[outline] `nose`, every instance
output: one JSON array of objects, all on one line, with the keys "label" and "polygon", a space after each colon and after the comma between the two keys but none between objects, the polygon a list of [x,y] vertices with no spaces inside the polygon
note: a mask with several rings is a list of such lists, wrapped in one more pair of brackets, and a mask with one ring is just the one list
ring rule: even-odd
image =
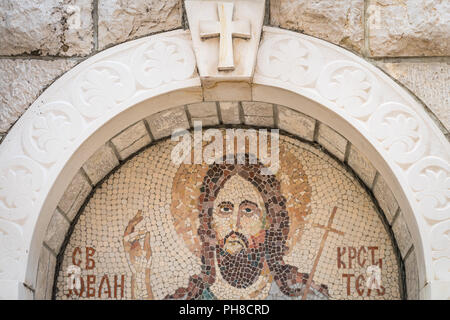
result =
[{"label": "nose", "polygon": [[235,212],[236,216],[236,220],[235,227],[236,231],[240,231],[239,230],[241,226],[240,219],[240,215],[238,211],[236,214]]}]

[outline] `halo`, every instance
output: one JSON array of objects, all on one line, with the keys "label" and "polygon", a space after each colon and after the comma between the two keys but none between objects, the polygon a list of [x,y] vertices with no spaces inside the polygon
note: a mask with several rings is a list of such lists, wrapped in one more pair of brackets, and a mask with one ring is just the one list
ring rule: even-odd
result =
[{"label": "halo", "polygon": [[[197,232],[199,225],[198,217],[199,213],[198,203],[198,199],[200,195],[200,188],[209,166],[204,162],[201,164],[189,164],[181,163],[175,175],[172,186],[172,194],[171,211],[174,221],[174,226],[177,233],[183,240],[190,251],[199,257],[201,245]],[[290,225],[287,243],[289,253],[302,236],[305,222],[305,217],[311,213],[311,187],[308,182],[308,178],[303,169],[302,164],[297,157],[281,144],[279,145],[279,157],[280,165],[279,169],[275,175],[280,183],[282,195],[286,198],[286,206],[289,216]],[[270,139],[268,139],[268,152],[270,152]],[[203,142],[203,148],[208,144]],[[246,152],[248,152],[248,147],[246,144]]]}]

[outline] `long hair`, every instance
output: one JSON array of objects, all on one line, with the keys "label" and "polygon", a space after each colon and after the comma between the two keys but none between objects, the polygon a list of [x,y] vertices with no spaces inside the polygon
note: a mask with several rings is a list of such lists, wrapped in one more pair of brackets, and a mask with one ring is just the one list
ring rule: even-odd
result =
[{"label": "long hair", "polygon": [[201,260],[202,264],[201,273],[190,277],[188,287],[179,289],[169,297],[193,299],[200,298],[204,289],[214,283],[216,277],[215,258],[217,242],[216,236],[212,227],[213,211],[214,202],[219,192],[230,178],[237,174],[251,183],[260,193],[264,201],[266,213],[265,220],[266,226],[264,248],[264,257],[271,273],[282,293],[289,296],[299,296],[301,293],[299,288],[294,289],[290,287],[296,282],[297,268],[284,263],[283,258],[288,249],[286,243],[289,232],[289,217],[286,207],[286,199],[282,196],[279,182],[273,174],[263,175],[261,170],[266,167],[256,160],[251,163],[249,154],[245,154],[244,164],[215,163],[210,165],[201,186],[198,204],[199,212],[199,223],[198,234],[201,240]]}]

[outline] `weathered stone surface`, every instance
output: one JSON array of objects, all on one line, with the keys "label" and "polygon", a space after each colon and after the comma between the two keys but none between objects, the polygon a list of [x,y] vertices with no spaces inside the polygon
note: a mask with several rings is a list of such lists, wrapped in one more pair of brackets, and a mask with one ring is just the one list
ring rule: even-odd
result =
[{"label": "weathered stone surface", "polygon": [[212,85],[205,82],[203,84],[203,89],[204,101],[229,101],[248,100],[252,100],[252,87],[249,83],[245,82],[217,82]]},{"label": "weathered stone surface", "polygon": [[399,247],[402,257],[406,257],[405,256],[412,245],[413,243],[411,235],[404,219],[402,212],[401,211],[395,220],[392,227],[393,233],[394,231],[395,238]]},{"label": "weathered stone surface", "polygon": [[92,52],[93,42],[92,0],[73,0],[19,1],[5,0],[0,2],[0,11],[3,15],[0,19],[0,55],[14,55],[28,53],[42,55],[83,56]]},{"label": "weathered stone surface", "polygon": [[221,114],[222,122],[225,124],[239,124],[241,123],[240,118],[239,103],[237,102],[220,102],[219,105]]},{"label": "weathered stone surface", "polygon": [[316,122],[314,119],[299,112],[297,112],[289,108],[282,106],[277,106],[278,112],[278,127],[281,129],[305,139],[311,141],[314,139],[314,133]]},{"label": "weathered stone surface", "polygon": [[324,124],[319,122],[319,128],[318,132],[317,141],[320,144],[331,153],[336,156],[339,160],[344,161],[347,144],[347,140],[342,136],[331,128]]},{"label": "weathered stone surface", "polygon": [[437,117],[448,131],[450,128],[450,64],[442,62],[400,62],[398,63],[377,63],[381,68],[404,85],[420,98],[431,110]]},{"label": "weathered stone surface", "polygon": [[376,170],[368,159],[353,145],[351,145],[350,148],[349,156],[347,161],[349,166],[354,170],[365,184],[370,188],[372,187],[376,173]]},{"label": "weathered stone surface", "polygon": [[183,105],[166,111],[160,112],[149,117],[145,119],[148,123],[153,136],[156,140],[171,135],[175,129],[186,129],[190,128],[188,119]]},{"label": "weathered stone surface", "polygon": [[381,208],[384,212],[390,225],[394,217],[398,208],[398,204],[396,200],[394,195],[382,176],[378,174],[373,190],[374,195],[378,202]]},{"label": "weathered stone surface", "polygon": [[83,166],[83,168],[91,181],[95,185],[102,179],[115,167],[119,164],[119,162],[112,148],[108,145],[104,145],[97,150],[86,162]]},{"label": "weathered stone surface", "polygon": [[203,126],[209,126],[218,125],[219,121],[217,113],[217,107],[215,102],[205,102],[201,103],[192,104],[188,105],[188,111],[191,117],[191,122],[194,126],[194,121],[201,121]]},{"label": "weathered stone surface", "polygon": [[408,256],[405,261],[406,284],[407,290],[407,300],[419,300],[419,281],[417,264],[415,251],[413,250]]},{"label": "weathered stone surface", "polygon": [[[60,60],[48,61],[42,60],[0,59],[0,133],[5,133],[47,86],[63,73],[75,65],[75,61],[70,59],[68,60]],[[0,41],[1,46],[2,40]]]},{"label": "weathered stone surface", "polygon": [[129,127],[114,137],[111,141],[115,147],[119,155],[121,160],[122,160],[149,144],[151,140],[143,121],[139,121],[139,122]]},{"label": "weathered stone surface", "polygon": [[48,226],[47,229],[44,241],[55,253],[58,253],[63,242],[70,225],[66,219],[57,209],[53,214]]},{"label": "weathered stone surface", "polygon": [[38,268],[36,282],[36,288],[34,297],[36,300],[40,300],[51,299],[52,290],[53,286],[54,279],[54,275],[56,264],[56,258],[46,247],[42,247],[40,255],[38,264]]},{"label": "weathered stone surface", "polygon": [[167,0],[163,1],[157,0],[144,0],[134,1],[112,0],[98,0],[98,35],[99,49],[103,49],[107,46],[119,43],[138,37],[157,32],[169,30],[181,27],[182,19],[181,4],[181,0]]},{"label": "weathered stone surface", "polygon": [[71,222],[78,212],[92,188],[90,184],[84,174],[80,170],[74,177],[69,185],[65,191],[58,205],[58,207],[61,211],[65,213]]},{"label": "weathered stone surface", "polygon": [[268,103],[260,102],[242,102],[243,111],[244,115],[244,123],[247,125],[252,125],[266,127],[274,127],[273,109],[273,105]]},{"label": "weathered stone surface", "polygon": [[297,31],[323,39],[356,51],[361,51],[363,46],[364,28],[363,16],[364,8],[364,0],[278,0],[270,2],[270,17],[272,25]]},{"label": "weathered stone surface", "polygon": [[450,29],[450,2],[447,0],[406,0],[402,1],[394,0],[372,0],[368,8],[368,21],[370,53],[374,56],[441,56],[450,55],[450,43],[449,39]]}]

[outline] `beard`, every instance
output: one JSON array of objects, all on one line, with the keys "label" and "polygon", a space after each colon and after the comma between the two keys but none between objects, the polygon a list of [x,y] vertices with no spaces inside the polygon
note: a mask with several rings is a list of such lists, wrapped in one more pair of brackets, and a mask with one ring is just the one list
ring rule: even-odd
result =
[{"label": "beard", "polygon": [[[222,244],[218,245],[216,251],[217,260],[220,272],[223,278],[232,286],[238,288],[246,288],[254,283],[261,273],[263,268],[264,248],[264,243],[259,243],[255,248],[248,248],[248,241],[245,236],[240,233],[231,231],[231,233],[226,236]],[[231,251],[226,248],[230,246],[236,247],[236,245],[240,245],[240,249]],[[236,235],[233,239],[229,239],[231,235]]]}]

